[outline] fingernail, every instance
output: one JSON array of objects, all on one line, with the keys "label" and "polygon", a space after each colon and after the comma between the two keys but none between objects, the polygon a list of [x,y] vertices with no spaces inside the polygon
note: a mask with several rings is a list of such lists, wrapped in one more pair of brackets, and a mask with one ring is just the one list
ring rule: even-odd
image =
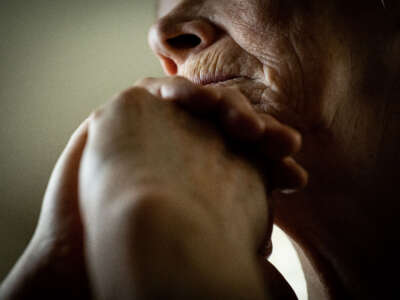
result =
[{"label": "fingernail", "polygon": [[295,189],[284,189],[280,191],[283,195],[284,194],[288,195],[293,194],[299,191]]}]

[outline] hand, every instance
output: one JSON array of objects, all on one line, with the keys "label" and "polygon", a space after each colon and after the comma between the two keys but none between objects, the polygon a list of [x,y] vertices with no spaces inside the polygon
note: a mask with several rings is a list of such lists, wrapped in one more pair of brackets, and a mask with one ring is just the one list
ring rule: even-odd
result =
[{"label": "hand", "polygon": [[121,94],[117,99],[105,105],[94,113],[90,122],[88,141],[82,160],[80,176],[80,198],[88,241],[89,272],[97,295],[101,298],[157,297],[161,294],[178,299],[183,295],[201,297],[219,296],[231,299],[241,298],[258,299],[264,292],[258,254],[259,247],[263,244],[267,228],[272,223],[263,178],[252,162],[231,150],[216,126],[210,122],[190,115],[175,104],[161,101],[160,97],[151,94],[144,88],[134,87]]},{"label": "hand", "polygon": [[268,179],[268,185],[269,193],[276,189],[285,193],[294,192],[303,188],[307,185],[308,177],[307,172],[292,157],[301,149],[301,136],[298,131],[281,123],[270,115],[256,113],[250,104],[249,100],[236,88],[208,87],[197,85],[182,77],[175,76],[161,79],[151,78],[142,79],[136,85],[147,89],[148,91],[166,101],[176,102],[192,113],[208,118],[212,118],[222,126],[226,137],[237,143],[245,144],[242,148],[247,149],[249,158],[257,160],[259,168],[264,172]]},{"label": "hand", "polygon": [[[267,179],[269,193],[276,189],[284,193],[293,193],[304,188],[307,184],[308,178],[307,172],[291,157],[301,149],[301,138],[300,133],[276,120],[273,116],[264,114],[257,114],[252,107],[249,100],[236,88],[212,87],[205,87],[194,84],[185,78],[176,76],[161,79],[147,78],[140,80],[137,85],[145,88],[150,92],[165,101],[175,102],[194,114],[210,119],[217,123],[224,129],[225,137],[232,140],[236,143],[244,144],[243,148],[248,148],[256,151],[248,151],[247,156],[256,161],[259,168],[265,175]],[[260,247],[260,263],[266,288],[271,291],[272,297],[279,299],[291,299],[295,297],[289,285],[283,277],[267,259],[272,252],[272,244],[270,240],[272,229],[272,221],[265,235],[265,244]],[[270,218],[273,218],[270,207]]]},{"label": "hand", "polygon": [[88,120],[86,120],[74,133],[60,157],[53,171],[45,194],[39,221],[33,237],[28,247],[1,287],[0,298],[5,299],[45,298],[64,299],[90,299],[90,292],[84,258],[83,231],[82,222],[80,216],[78,196],[78,173],[81,155],[86,141]]},{"label": "hand", "polygon": [[[224,129],[225,138],[231,139],[236,143],[244,144],[244,147],[256,151],[248,151],[247,156],[256,161],[260,170],[264,173],[267,180],[269,194],[275,189],[285,193],[294,193],[304,188],[308,181],[308,173],[297,163],[293,157],[301,149],[301,136],[298,131],[281,123],[270,115],[256,113],[248,100],[237,88],[215,87],[205,87],[194,84],[185,78],[176,76],[164,78],[146,78],[139,81],[136,85],[144,88],[164,101],[169,101],[177,103],[192,113],[210,119]],[[269,290],[274,291],[274,297],[280,299],[290,299],[295,297],[286,281],[283,277],[267,259],[272,252],[272,244],[270,240],[272,229],[272,221],[265,235],[265,243],[260,249],[260,265],[263,271],[264,282]],[[273,219],[270,209],[270,218]]]}]

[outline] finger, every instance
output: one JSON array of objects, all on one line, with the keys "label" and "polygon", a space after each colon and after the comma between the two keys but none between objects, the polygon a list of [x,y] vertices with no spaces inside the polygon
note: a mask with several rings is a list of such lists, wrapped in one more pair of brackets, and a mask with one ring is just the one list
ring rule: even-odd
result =
[{"label": "finger", "polygon": [[163,83],[169,79],[167,78],[159,78],[147,77],[149,78],[144,78],[137,81],[134,85],[136,87],[141,87],[147,89],[148,91],[149,92],[155,96],[159,97],[161,96],[160,91],[162,84],[165,84]]},{"label": "finger", "polygon": [[197,113],[210,113],[214,111],[218,102],[218,96],[215,92],[200,85],[195,84],[183,77],[177,76],[162,78],[146,78],[139,81],[134,85],[146,88],[151,93],[156,96],[161,97],[162,100],[179,102],[181,104],[191,111]]},{"label": "finger", "polygon": [[196,100],[202,99],[202,103],[207,100],[202,98],[207,98],[212,95],[202,93],[205,89],[201,86],[195,84],[183,77],[179,76],[170,76],[172,77],[158,78],[154,78],[150,77],[141,79],[134,84],[135,87],[140,87],[144,88],[153,95],[161,98],[161,100],[182,102],[183,103],[187,101],[191,104],[195,105]]},{"label": "finger", "polygon": [[308,174],[306,170],[302,167],[291,157],[287,157],[279,161],[273,162],[273,164],[270,168],[269,176],[273,189],[277,189],[284,193],[293,193],[300,190],[305,188],[308,182]]},{"label": "finger", "polygon": [[213,91],[217,93],[218,105],[218,110],[219,118],[224,128],[232,139],[240,141],[257,141],[262,135],[265,129],[265,123],[259,116],[252,107],[245,96],[236,88],[218,88]]},{"label": "finger", "polygon": [[273,117],[272,115],[262,114],[261,117],[264,122],[264,132],[259,145],[259,151],[265,154],[265,156],[271,159],[280,159],[284,157],[292,155],[296,153],[300,150],[302,142],[301,134],[296,130],[288,126],[283,124]]},{"label": "finger", "polygon": [[176,78],[175,81],[171,81],[165,84],[161,89],[161,94],[163,98],[171,99],[180,103],[186,108],[194,113],[215,117],[219,120],[222,126],[228,134],[231,139],[242,141],[253,141],[260,137],[264,129],[263,122],[251,106],[245,96],[236,88],[213,88],[197,86],[189,81]]},{"label": "finger", "polygon": [[246,97],[236,88],[223,88],[205,87],[195,84],[183,77],[176,76],[168,78],[160,79],[149,78],[139,81],[137,85],[147,88],[151,93],[168,101],[175,101],[180,104],[193,113],[213,117],[217,117],[221,122],[223,127],[227,132],[229,137],[236,140],[247,141],[254,140],[261,135],[263,128],[263,123],[249,103]]},{"label": "finger", "polygon": [[[178,102],[183,105],[192,112],[212,116],[216,114],[230,138],[241,141],[255,141],[263,135],[263,140],[261,144],[265,147],[265,154],[272,158],[281,158],[298,152],[301,147],[301,135],[294,129],[281,123],[270,115],[256,113],[246,97],[236,88],[224,88],[204,87],[196,85],[182,77],[175,77],[158,84],[162,85],[158,89],[162,98]],[[152,84],[156,84],[153,80]]]}]

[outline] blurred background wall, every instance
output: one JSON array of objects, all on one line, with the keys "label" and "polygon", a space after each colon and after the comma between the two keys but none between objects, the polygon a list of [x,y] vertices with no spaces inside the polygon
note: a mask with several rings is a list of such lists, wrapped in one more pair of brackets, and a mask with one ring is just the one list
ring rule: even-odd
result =
[{"label": "blurred background wall", "polygon": [[[147,30],[154,20],[154,1],[130,0],[71,0],[67,1],[39,0],[31,1],[7,0],[0,3],[0,171],[0,282],[5,277],[29,241],[36,224],[44,191],[53,166],[72,132],[91,111],[140,78],[148,76],[162,76],[161,68],[147,45]],[[289,242],[280,231],[275,230],[273,261],[295,289],[300,299],[306,299],[304,279],[294,251]]]}]

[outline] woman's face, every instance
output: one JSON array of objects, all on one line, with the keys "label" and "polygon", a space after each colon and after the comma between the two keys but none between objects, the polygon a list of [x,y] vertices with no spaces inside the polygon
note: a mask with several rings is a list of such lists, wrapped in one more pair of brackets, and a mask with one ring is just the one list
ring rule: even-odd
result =
[{"label": "woman's face", "polygon": [[[375,124],[382,120],[375,119],[383,103],[372,98],[383,92],[381,82],[385,82],[385,65],[381,63],[381,53],[382,35],[378,24],[383,24],[381,2],[373,0],[333,1],[307,0],[301,1],[281,0],[159,0],[159,19],[149,32],[149,42],[155,53],[159,56],[165,71],[170,75],[180,75],[200,84],[212,84],[222,86],[237,86],[260,113],[270,113],[285,123],[296,128],[316,146],[307,154],[315,160],[315,151],[321,151],[320,142],[315,142],[315,136],[334,137],[333,145],[335,154],[350,156],[344,159],[343,165],[349,165],[349,160],[362,159],[371,160],[367,154],[378,150],[380,133]],[[355,135],[359,142],[357,147],[352,147]],[[325,157],[333,157],[331,152]]]},{"label": "woman's face", "polygon": [[[225,86],[236,85],[248,98],[257,110],[273,114],[284,122],[303,130],[323,126],[328,126],[332,120],[337,103],[348,87],[344,83],[348,77],[349,68],[346,64],[350,63],[345,35],[341,30],[345,29],[344,20],[340,20],[332,27],[335,9],[326,4],[316,4],[309,1],[261,0],[160,0],[158,12],[160,19],[150,32],[149,38],[152,48],[160,57],[166,72],[173,75],[181,75],[201,84],[213,84]],[[332,96],[339,96],[335,101],[331,100]]]}]

